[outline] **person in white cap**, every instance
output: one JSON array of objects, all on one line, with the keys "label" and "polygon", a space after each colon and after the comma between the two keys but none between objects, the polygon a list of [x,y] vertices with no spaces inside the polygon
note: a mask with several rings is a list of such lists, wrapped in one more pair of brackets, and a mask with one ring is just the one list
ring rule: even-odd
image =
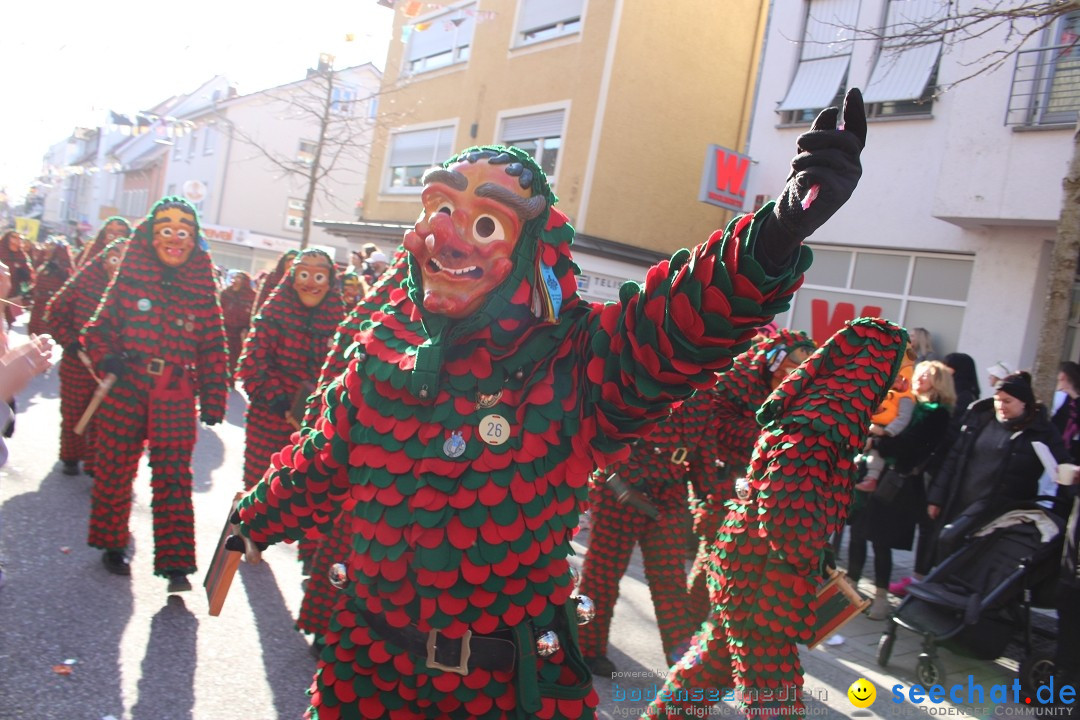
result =
[{"label": "person in white cap", "polygon": [[387,255],[381,251],[376,250],[369,255],[366,261],[364,269],[362,273],[369,286],[374,284],[386,269],[389,263]]}]

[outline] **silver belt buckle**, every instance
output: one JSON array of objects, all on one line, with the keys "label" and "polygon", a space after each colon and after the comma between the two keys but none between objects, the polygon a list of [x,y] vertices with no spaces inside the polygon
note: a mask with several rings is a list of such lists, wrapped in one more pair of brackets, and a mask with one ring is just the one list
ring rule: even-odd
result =
[{"label": "silver belt buckle", "polygon": [[437,645],[438,630],[431,630],[428,635],[426,646],[427,651],[426,666],[431,669],[456,673],[464,676],[468,674],[467,664],[471,654],[470,642],[472,635],[472,630],[466,630],[460,641],[461,645],[460,662],[458,666],[447,666],[436,661],[435,656]]}]

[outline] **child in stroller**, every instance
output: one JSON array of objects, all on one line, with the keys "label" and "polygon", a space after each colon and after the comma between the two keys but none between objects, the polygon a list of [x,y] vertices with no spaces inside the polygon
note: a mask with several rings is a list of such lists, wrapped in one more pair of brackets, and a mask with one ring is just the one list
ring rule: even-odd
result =
[{"label": "child in stroller", "polygon": [[1020,628],[1023,653],[1019,680],[1026,688],[1036,688],[1053,674],[1053,651],[1033,653],[1031,608],[1053,608],[1064,534],[1064,520],[1039,503],[1055,499],[1041,496],[1032,501],[1012,503],[1002,511],[991,514],[966,513],[941,531],[945,540],[948,534],[959,535],[958,547],[923,579],[908,586],[908,593],[891,618],[878,644],[877,663],[884,668],[889,663],[898,628],[904,628],[923,635],[923,650],[918,659],[916,678],[925,687],[944,683],[945,668],[936,651],[939,643],[955,652],[983,659],[999,658]]}]

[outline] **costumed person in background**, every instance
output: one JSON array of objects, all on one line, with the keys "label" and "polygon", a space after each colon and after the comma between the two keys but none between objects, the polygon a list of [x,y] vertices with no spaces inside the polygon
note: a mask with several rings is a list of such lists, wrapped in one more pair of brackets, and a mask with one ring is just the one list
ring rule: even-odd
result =
[{"label": "costumed person in background", "polygon": [[76,258],[76,265],[80,266],[94,258],[108,245],[118,238],[130,236],[132,229],[131,225],[125,218],[118,216],[108,217],[92,241],[83,246]]},{"label": "costumed person in background", "polygon": [[363,280],[358,273],[351,271],[346,271],[341,278],[341,291],[343,303],[347,310],[352,310],[360,299],[366,295],[368,291]]},{"label": "costumed person in background", "polygon": [[586,663],[593,674],[610,678],[617,668],[607,655],[610,626],[618,597],[618,583],[626,571],[635,545],[639,544],[665,657],[675,662],[704,618],[703,608],[691,613],[685,566],[691,526],[687,484],[690,478],[715,471],[711,394],[704,389],[674,408],[649,436],[632,444],[629,458],[594,473],[589,486],[590,525],[589,539],[578,591],[593,600],[596,615],[593,621],[579,628],[579,643]]},{"label": "costumed person in background", "polygon": [[870,418],[892,383],[908,342],[905,330],[883,319],[859,318],[836,333],[776,388],[757,413],[761,429],[750,464],[712,544],[708,572],[713,611],[685,655],[673,666],[661,691],[642,717],[665,718],[696,716],[720,700],[725,688],[732,688],[739,709],[754,715],[801,714],[803,675],[796,644],[813,638],[817,609],[814,596],[822,578],[821,560],[831,535],[839,531],[845,520],[856,473],[854,458],[864,445]]},{"label": "costumed person in background", "polygon": [[64,238],[51,238],[45,245],[47,254],[44,261],[36,268],[36,280],[30,295],[31,309],[27,329],[30,334],[42,334],[48,332],[44,318],[47,305],[50,299],[71,276],[73,267],[69,246]]},{"label": "costumed person in background", "polygon": [[8,267],[11,279],[11,286],[4,305],[4,314],[9,327],[13,324],[16,318],[26,309],[26,305],[29,301],[29,294],[34,281],[33,267],[29,256],[23,248],[23,238],[18,232],[12,230],[5,233],[0,238],[0,261]]},{"label": "costumed person in background", "polygon": [[[341,578],[330,570],[351,552],[352,527],[348,519],[353,506],[346,496],[341,508],[334,510],[335,519],[327,535],[306,536],[298,542],[298,557],[304,564],[307,578],[296,625],[299,630],[312,635],[312,651],[320,654],[323,648],[322,634],[327,630],[333,608],[341,592],[335,584]],[[309,429],[314,428],[322,404],[318,401],[332,381],[347,370],[356,333],[360,331],[362,324],[385,305],[399,300],[407,292],[403,287],[409,273],[408,254],[400,247],[389,269],[362,300],[350,310],[338,328],[320,373],[314,392],[306,410],[303,427]]]},{"label": "costumed person in background", "polygon": [[713,404],[713,424],[709,442],[715,445],[715,467],[706,469],[698,478],[703,481],[692,486],[694,496],[692,500],[693,530],[698,540],[698,549],[688,581],[692,604],[691,614],[701,622],[710,611],[709,594],[706,582],[705,564],[709,557],[709,546],[726,512],[724,503],[735,496],[735,481],[741,477],[749,461],[759,430],[755,417],[763,402],[782,380],[815,350],[816,344],[805,332],[774,328],[770,335],[759,335],[749,349],[737,356],[729,369],[722,374],[712,392]]},{"label": "costumed person in background", "polygon": [[712,384],[761,326],[786,307],[811,257],[800,244],[847,200],[859,179],[865,120],[858,90],[849,92],[845,130],[836,129],[837,108],[824,112],[802,139],[782,198],[651,269],[643,286],[625,284],[619,302],[593,305],[580,300],[570,248],[573,233],[537,163],[518,148],[472,148],[424,175],[423,212],[403,241],[412,256],[408,293],[375,313],[361,331],[347,371],[327,388],[319,421],[277,454],[265,478],[241,501],[236,516],[242,533],[258,544],[297,539],[313,528],[324,530],[347,494],[351,500],[352,551],[340,560],[342,585],[312,688],[312,718],[501,717],[590,718],[598,701],[578,648],[576,625],[587,617],[587,604],[575,602],[568,558],[592,471],[628,457],[627,443],[649,434],[673,404]]},{"label": "costumed person in background", "polygon": [[61,420],[59,454],[65,475],[79,475],[79,462],[83,461],[83,471],[92,476],[95,472],[96,422],[92,420],[81,435],[74,431],[100,382],[88,367],[89,356],[85,354],[79,340],[81,331],[92,317],[103,297],[107,286],[119,269],[128,240],[124,235],[104,247],[96,257],[87,260],[50,300],[46,308],[44,322],[52,336],[64,350],[59,367]]},{"label": "costumed person in background", "polygon": [[[869,433],[871,437],[896,437],[910,424],[918,401],[913,390],[913,376],[916,354],[910,347],[905,354],[904,362],[891,388],[872,418]],[[868,444],[867,449],[863,456],[866,466],[866,472],[863,480],[856,485],[857,492],[873,493],[886,464],[885,460],[872,444]]]},{"label": "costumed person in background", "polygon": [[102,375],[117,378],[94,417],[99,426],[88,544],[104,550],[103,561],[108,572],[129,576],[129,523],[135,479],[145,440],[149,446],[154,537],[154,574],[169,579],[168,592],[191,590],[187,576],[196,570],[191,458],[199,419],[208,426],[223,421],[228,391],[227,353],[222,314],[214,284],[211,261],[195,209],[181,197],[166,197],[154,205],[129,242],[120,270],[82,336],[83,345]]},{"label": "costumed person in background", "polygon": [[322,250],[308,249],[297,254],[289,272],[284,276],[256,316],[244,345],[236,375],[248,396],[248,405],[245,418],[244,488],[249,489],[255,485],[269,466],[271,455],[288,443],[291,434],[298,429],[306,399],[313,390],[334,334],[345,313],[334,279],[334,265],[329,255]]},{"label": "costumed person in background", "polygon": [[292,263],[299,251],[295,250],[288,250],[280,256],[273,270],[262,278],[258,288],[255,301],[252,310],[252,318],[256,314],[269,297],[283,277],[288,273]]},{"label": "costumed person in background", "polygon": [[236,371],[245,335],[249,330],[255,298],[250,276],[245,272],[239,271],[233,274],[231,283],[221,291],[219,300],[222,308],[229,353],[228,367],[231,374]]}]

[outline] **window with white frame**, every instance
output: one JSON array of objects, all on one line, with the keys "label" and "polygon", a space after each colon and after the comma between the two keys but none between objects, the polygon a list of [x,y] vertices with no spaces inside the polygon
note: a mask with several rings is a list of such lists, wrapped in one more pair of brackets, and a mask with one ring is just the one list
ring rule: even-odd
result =
[{"label": "window with white frame", "polygon": [[1080,106],[1080,10],[1064,14],[1046,34],[1040,47],[1018,51],[1005,125],[1016,126],[1044,126],[1053,125],[1074,126]]},{"label": "window with white frame", "polygon": [[354,105],[358,92],[356,87],[344,85],[333,87],[331,97],[331,112],[342,115],[352,115]]},{"label": "window with white frame", "polygon": [[421,188],[421,179],[424,172],[448,158],[451,153],[454,136],[453,125],[431,128],[398,132],[391,135],[388,159],[388,172],[383,189],[392,192],[419,192]]},{"label": "window with white frame", "polygon": [[965,313],[973,265],[973,257],[955,254],[881,251],[862,248],[827,247],[814,244],[814,265],[807,271],[803,284],[793,300],[788,327],[809,332],[820,341],[828,337],[844,321],[866,314],[887,318],[907,328],[924,327],[931,332],[936,350],[943,355],[956,350]]},{"label": "window with white frame", "polygon": [[777,109],[785,123],[811,122],[821,109],[837,103],[837,98],[841,99],[846,85],[853,44],[853,30],[858,20],[860,0],[810,0],[807,4],[807,15],[800,50],[799,64],[787,93]]},{"label": "window with white frame", "polygon": [[173,152],[172,159],[178,161],[183,158],[183,150],[181,146],[181,137],[174,137],[167,141],[173,145]]},{"label": "window with white frame", "polygon": [[188,157],[191,160],[196,154],[196,150],[198,142],[198,131],[194,129],[189,132]]},{"label": "window with white frame", "polygon": [[218,138],[218,129],[213,125],[207,125],[204,130],[203,155],[211,155],[215,151]]},{"label": "window with white frame", "polygon": [[503,118],[499,134],[499,143],[506,145],[514,145],[529,153],[549,178],[555,177],[564,128],[565,109],[547,111]]},{"label": "window with white frame", "polygon": [[874,69],[863,91],[863,96],[869,116],[925,115],[931,112],[942,45],[940,34],[949,14],[949,0],[889,0],[886,21],[882,34],[887,39],[882,43]]},{"label": "window with white frame", "polygon": [[317,143],[313,141],[300,139],[297,153],[297,161],[301,164],[309,167],[313,164],[317,147]]},{"label": "window with white frame", "polygon": [[520,46],[580,33],[584,0],[520,0],[516,33],[516,44]]},{"label": "window with white frame", "polygon": [[408,46],[405,57],[405,68],[407,73],[416,74],[468,61],[475,26],[476,4],[472,3],[440,14],[427,16],[406,27],[408,35]]},{"label": "window with white frame", "polygon": [[287,205],[285,223],[285,228],[290,230],[301,231],[303,228],[303,217],[306,205],[304,199],[288,198]]}]

